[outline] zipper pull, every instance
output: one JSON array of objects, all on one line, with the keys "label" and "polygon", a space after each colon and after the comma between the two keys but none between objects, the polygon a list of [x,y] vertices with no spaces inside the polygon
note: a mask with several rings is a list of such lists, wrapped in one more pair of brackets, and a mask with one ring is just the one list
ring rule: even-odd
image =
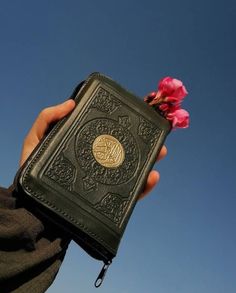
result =
[{"label": "zipper pull", "polygon": [[103,281],[107,271],[109,267],[112,262],[113,261],[107,261],[109,262],[105,263],[104,264],[94,284],[96,288],[100,287]]}]

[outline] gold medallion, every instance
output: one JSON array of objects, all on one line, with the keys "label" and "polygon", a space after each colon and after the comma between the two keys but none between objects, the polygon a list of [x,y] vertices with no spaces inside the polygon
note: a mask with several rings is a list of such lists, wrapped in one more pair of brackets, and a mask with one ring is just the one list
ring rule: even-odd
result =
[{"label": "gold medallion", "polygon": [[110,168],[115,168],[119,166],[123,163],[125,157],[125,153],[123,147],[119,141],[114,137],[110,135],[99,135],[94,141],[92,147],[92,151],[95,158],[98,163],[105,167]]}]

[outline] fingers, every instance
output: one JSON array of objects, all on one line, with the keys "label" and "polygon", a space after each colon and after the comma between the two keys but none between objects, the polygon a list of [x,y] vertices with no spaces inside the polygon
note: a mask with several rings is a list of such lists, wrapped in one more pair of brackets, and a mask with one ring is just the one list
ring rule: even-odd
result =
[{"label": "fingers", "polygon": [[52,107],[45,108],[39,115],[36,119],[32,127],[26,137],[23,146],[20,161],[20,166],[22,165],[43,137],[48,129],[49,125],[52,123],[57,121],[61,119],[71,112],[74,109],[75,105],[75,101],[70,99],[63,103]]},{"label": "fingers", "polygon": [[149,174],[146,184],[146,185],[143,192],[141,194],[138,199],[141,199],[145,197],[154,187],[159,181],[160,179],[160,175],[158,171],[154,170],[152,170]]},{"label": "fingers", "polygon": [[72,111],[75,106],[75,101],[70,99],[63,103],[58,105],[46,108],[40,113],[35,122],[31,130],[31,132],[35,135],[36,135],[39,140],[43,137],[48,128],[50,124],[59,120],[64,117],[69,113]]},{"label": "fingers", "polygon": [[163,146],[162,147],[162,148],[157,158],[157,161],[159,161],[164,158],[167,154],[167,149],[165,145]]},{"label": "fingers", "polygon": [[[141,199],[145,197],[155,186],[159,181],[160,179],[160,175],[158,171],[154,170],[152,170],[149,174],[146,184],[146,185],[143,192],[142,193],[139,197],[139,199]],[[159,161],[164,158],[167,154],[167,150],[166,146],[163,146],[157,158],[157,161]]]}]

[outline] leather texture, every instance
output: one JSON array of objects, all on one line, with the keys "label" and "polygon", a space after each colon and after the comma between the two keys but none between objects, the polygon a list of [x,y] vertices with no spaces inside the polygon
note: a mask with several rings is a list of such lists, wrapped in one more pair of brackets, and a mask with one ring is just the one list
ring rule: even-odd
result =
[{"label": "leather texture", "polygon": [[99,73],[92,73],[84,83],[77,87],[72,96],[76,102],[76,106],[72,113],[54,126],[25,163],[17,177],[18,192],[26,199],[33,208],[46,216],[67,231],[77,243],[81,245],[90,255],[105,262],[111,260],[116,254],[123,234],[138,198],[144,187],[148,175],[154,164],[158,154],[170,129],[170,123],[137,97],[109,78]]}]

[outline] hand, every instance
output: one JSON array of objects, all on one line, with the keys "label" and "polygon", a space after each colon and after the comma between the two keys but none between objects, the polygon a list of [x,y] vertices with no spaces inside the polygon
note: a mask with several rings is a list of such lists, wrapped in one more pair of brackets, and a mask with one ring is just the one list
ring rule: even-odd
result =
[{"label": "hand", "polygon": [[[141,199],[145,197],[155,186],[159,181],[160,179],[160,173],[158,171],[154,170],[153,170],[149,173],[146,185],[144,189],[144,190],[139,197],[139,199]],[[167,148],[164,146],[163,146],[157,158],[157,161],[159,161],[164,158],[167,154]]]},{"label": "hand", "polygon": [[36,147],[47,131],[51,123],[56,122],[63,118],[73,110],[75,106],[75,104],[74,100],[70,99],[63,103],[58,105],[46,108],[43,110],[41,112],[36,119],[32,127],[26,137],[23,144],[20,161],[20,166],[22,166],[25,161],[29,156],[34,149]]},{"label": "hand", "polygon": [[[63,103],[52,107],[46,108],[42,111],[36,119],[32,127],[26,137],[24,141],[20,161],[20,167],[24,163],[34,149],[36,147],[47,131],[51,123],[56,122],[63,118],[73,110],[75,106],[75,102],[70,99]],[[144,197],[152,190],[155,185],[159,182],[160,176],[159,172],[152,170],[149,175],[147,181],[146,185],[143,192],[138,199],[140,199]],[[166,156],[167,150],[165,146],[163,146],[157,159],[158,161]]]}]

